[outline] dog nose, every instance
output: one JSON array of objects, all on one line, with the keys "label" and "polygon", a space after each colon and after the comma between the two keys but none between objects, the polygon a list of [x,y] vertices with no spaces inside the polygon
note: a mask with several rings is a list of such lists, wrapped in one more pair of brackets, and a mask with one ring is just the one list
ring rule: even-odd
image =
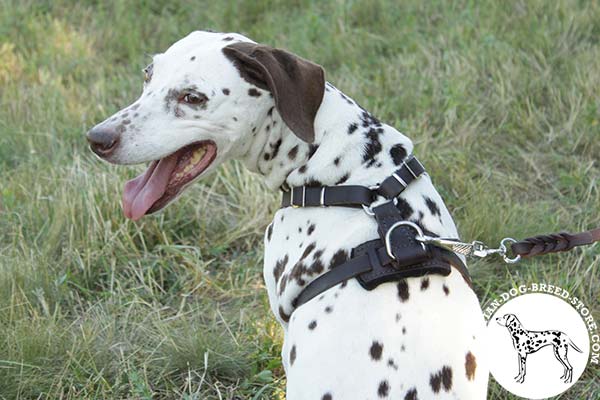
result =
[{"label": "dog nose", "polygon": [[104,128],[100,128],[96,127],[88,131],[86,135],[87,139],[90,144],[91,150],[99,156],[102,157],[106,157],[110,155],[115,149],[119,141],[119,134],[115,131],[110,129]]}]

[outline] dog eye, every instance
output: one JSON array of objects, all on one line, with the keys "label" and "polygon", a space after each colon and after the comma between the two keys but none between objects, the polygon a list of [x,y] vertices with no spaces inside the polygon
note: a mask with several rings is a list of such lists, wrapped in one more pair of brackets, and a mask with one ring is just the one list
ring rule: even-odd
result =
[{"label": "dog eye", "polygon": [[201,104],[207,101],[207,97],[206,96],[202,94],[192,93],[187,93],[182,97],[182,101],[188,104],[195,105]]}]

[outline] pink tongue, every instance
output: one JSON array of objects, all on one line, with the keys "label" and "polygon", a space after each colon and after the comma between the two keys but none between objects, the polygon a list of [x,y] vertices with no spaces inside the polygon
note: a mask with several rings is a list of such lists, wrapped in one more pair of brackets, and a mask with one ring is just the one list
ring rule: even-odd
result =
[{"label": "pink tongue", "polygon": [[144,173],[125,184],[122,201],[123,209],[125,216],[133,220],[137,220],[144,216],[156,201],[162,197],[166,190],[171,175],[177,164],[177,155],[172,155],[158,161],[153,162]]}]

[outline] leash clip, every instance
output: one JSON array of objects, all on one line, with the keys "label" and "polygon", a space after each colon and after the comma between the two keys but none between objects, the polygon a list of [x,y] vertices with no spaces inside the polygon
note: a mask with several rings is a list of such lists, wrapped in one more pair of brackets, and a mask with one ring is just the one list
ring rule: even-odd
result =
[{"label": "leash clip", "polygon": [[503,238],[498,248],[490,248],[480,241],[474,241],[470,243],[461,242],[457,239],[451,238],[432,237],[425,235],[420,235],[415,238],[423,243],[433,244],[434,245],[451,251],[458,254],[470,257],[484,258],[492,254],[499,254],[507,264],[512,264],[518,262],[521,258],[520,254],[513,258],[507,257],[507,243],[513,243],[517,240],[510,238]]}]

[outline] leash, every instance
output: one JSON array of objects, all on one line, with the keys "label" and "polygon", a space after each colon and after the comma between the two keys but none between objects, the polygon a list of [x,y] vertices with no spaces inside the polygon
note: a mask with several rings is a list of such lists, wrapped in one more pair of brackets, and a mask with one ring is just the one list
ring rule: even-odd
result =
[{"label": "leash", "polygon": [[[468,243],[461,242],[455,239],[423,236],[416,239],[420,241],[438,246],[466,256],[484,258],[492,254],[499,254],[505,262],[511,264],[519,262],[523,258],[530,257],[572,250],[574,247],[593,244],[600,241],[600,228],[595,229],[575,234],[563,232],[546,235],[540,235],[528,238],[518,241],[512,238],[506,238],[502,239],[498,248],[489,248],[483,242],[475,241]],[[507,254],[507,244],[509,244],[514,257],[510,258]]]},{"label": "leash", "polygon": [[[472,283],[467,267],[458,255],[482,258],[495,254],[500,255],[505,262],[510,264],[518,262],[523,258],[570,250],[577,246],[588,245],[600,241],[600,228],[575,234],[564,232],[527,238],[519,241],[509,237],[502,239],[497,248],[490,248],[480,241],[462,242],[455,238],[436,237],[413,222],[404,220],[398,208],[398,196],[413,182],[426,173],[425,168],[412,154],[401,164],[400,168],[378,185],[370,187],[351,185],[312,187],[303,186],[284,189],[281,207],[342,207],[361,208],[377,222],[379,238],[359,245],[352,250],[350,259],[333,267],[307,285],[293,303],[293,307],[298,307],[330,288],[355,277],[363,288],[370,291],[382,283],[430,274],[449,275],[452,267],[458,270],[470,287]],[[388,201],[372,206],[380,196]],[[513,257],[508,256],[509,246]]]}]

